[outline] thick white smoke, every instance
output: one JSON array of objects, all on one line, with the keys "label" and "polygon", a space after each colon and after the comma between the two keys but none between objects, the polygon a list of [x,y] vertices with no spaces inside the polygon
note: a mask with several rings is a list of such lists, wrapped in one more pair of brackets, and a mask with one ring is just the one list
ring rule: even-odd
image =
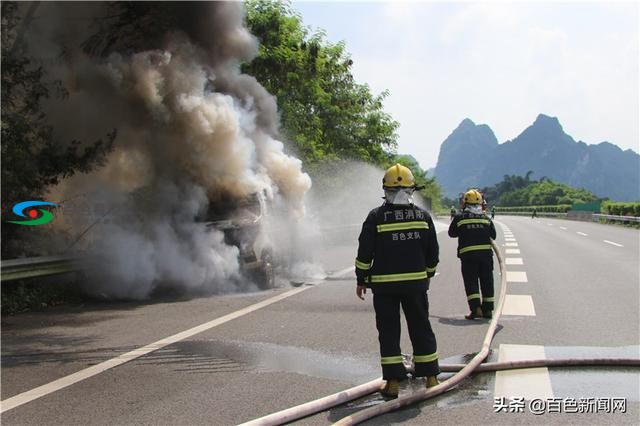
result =
[{"label": "thick white smoke", "polygon": [[[130,216],[129,220],[115,225],[109,225],[96,229],[92,249],[95,255],[88,288],[92,293],[109,297],[126,298],[145,298],[158,286],[183,289],[193,293],[211,293],[234,291],[243,281],[239,273],[238,248],[224,244],[222,231],[207,230],[204,225],[195,223],[191,219],[207,200],[204,189],[196,186],[179,188],[166,181],[157,191],[156,195],[179,207],[171,213],[165,212],[146,215]],[[145,202],[137,202],[132,205],[124,205],[125,210],[140,207]],[[251,285],[244,283],[245,290]]]},{"label": "thick white smoke", "polygon": [[[248,287],[240,272],[237,247],[226,243],[220,231],[208,229],[193,219],[206,210],[209,202],[228,197],[239,200],[260,192],[272,203],[281,203],[280,210],[292,218],[304,216],[304,198],[312,183],[299,160],[285,153],[283,143],[277,139],[278,119],[275,101],[254,78],[240,73],[239,63],[257,52],[256,41],[243,26],[241,3],[212,2],[202,6],[205,23],[193,23],[204,30],[191,34],[183,28],[173,29],[162,37],[161,47],[132,52],[115,50],[106,57],[91,56],[77,49],[62,63],[58,63],[53,74],[62,79],[70,92],[64,103],[52,102],[47,106],[47,113],[62,144],[75,138],[88,142],[112,128],[119,130],[114,148],[103,167],[87,175],[78,175],[64,181],[50,192],[50,200],[66,200],[87,192],[91,201],[107,201],[111,215],[119,217],[107,226],[95,226],[85,239],[97,260],[89,281],[89,291],[111,297],[145,298],[159,285],[205,292],[231,291]],[[47,4],[51,20],[32,35],[31,46],[38,46],[38,40],[69,40],[64,21],[64,8],[72,7],[69,3]],[[147,196],[141,198],[127,196],[142,189]],[[71,233],[83,230],[68,221]]]}]

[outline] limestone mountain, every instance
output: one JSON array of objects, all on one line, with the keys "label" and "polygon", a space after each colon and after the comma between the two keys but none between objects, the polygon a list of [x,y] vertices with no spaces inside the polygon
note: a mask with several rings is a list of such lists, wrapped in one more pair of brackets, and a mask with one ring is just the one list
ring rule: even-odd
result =
[{"label": "limestone mountain", "polygon": [[477,186],[477,180],[484,171],[485,166],[490,159],[493,152],[498,146],[498,142],[492,130],[486,125],[477,125],[471,120],[466,118],[459,125],[446,139],[441,146],[437,164],[435,170],[435,177],[443,189],[444,194],[451,196],[463,191],[472,186]]},{"label": "limestone mountain", "polygon": [[[529,171],[533,171],[533,178],[538,179],[544,176],[577,188],[585,188],[600,197],[607,197],[613,200],[628,201],[640,199],[640,155],[631,150],[624,151],[609,142],[603,142],[597,145],[588,145],[583,142],[577,142],[569,135],[565,133],[557,118],[540,114],[534,123],[513,140],[498,144],[490,128],[485,125],[476,125],[466,118],[442,144],[435,175],[446,196],[455,196],[469,187],[489,186],[501,181],[504,175],[524,175]],[[493,138],[491,143],[488,133]]]}]

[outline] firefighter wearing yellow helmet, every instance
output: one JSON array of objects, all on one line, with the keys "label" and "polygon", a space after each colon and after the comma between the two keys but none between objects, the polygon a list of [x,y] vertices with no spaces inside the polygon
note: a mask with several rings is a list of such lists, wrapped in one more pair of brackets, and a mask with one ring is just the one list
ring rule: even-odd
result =
[{"label": "firefighter wearing yellow helmet", "polygon": [[383,187],[411,187],[415,186],[415,180],[413,175],[410,169],[398,163],[388,169],[387,170],[383,178]]},{"label": "firefighter wearing yellow helmet", "polygon": [[426,387],[438,385],[439,368],[436,339],[428,318],[428,304],[427,291],[438,264],[439,248],[433,220],[428,212],[413,204],[412,196],[417,187],[411,170],[397,163],[388,169],[383,178],[384,204],[370,211],[362,227],[355,264],[357,281],[356,295],[363,300],[367,288],[371,288],[379,338],[383,378],[387,382],[381,390],[384,397],[394,398],[398,396],[399,381],[407,377],[400,346],[400,305],[404,311],[413,348],[414,377],[426,377]]},{"label": "firefighter wearing yellow helmet", "polygon": [[491,318],[494,305],[493,256],[491,240],[496,238],[496,231],[493,222],[483,211],[483,195],[476,189],[470,189],[463,195],[463,210],[455,216],[450,225],[448,235],[453,238],[458,238],[457,254],[461,261],[461,269],[470,313],[464,317],[470,320],[480,317]]}]

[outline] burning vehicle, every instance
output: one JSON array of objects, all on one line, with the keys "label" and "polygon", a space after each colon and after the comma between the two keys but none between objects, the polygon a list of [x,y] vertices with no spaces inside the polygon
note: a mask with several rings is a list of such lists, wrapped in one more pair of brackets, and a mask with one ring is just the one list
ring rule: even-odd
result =
[{"label": "burning vehicle", "polygon": [[275,284],[273,249],[266,241],[263,232],[264,223],[267,212],[267,201],[262,193],[254,193],[240,200],[227,197],[210,201],[207,210],[197,221],[206,223],[207,228],[220,230],[224,235],[224,242],[228,245],[238,247],[240,271],[262,289],[274,288]]}]

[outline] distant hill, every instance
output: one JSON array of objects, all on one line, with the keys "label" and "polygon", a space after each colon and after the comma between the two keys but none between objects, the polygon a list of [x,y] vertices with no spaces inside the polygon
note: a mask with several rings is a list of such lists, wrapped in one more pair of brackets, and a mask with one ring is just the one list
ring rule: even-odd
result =
[{"label": "distant hill", "polygon": [[442,144],[435,170],[435,176],[445,196],[453,197],[470,187],[490,186],[502,180],[504,175],[524,175],[531,170],[536,180],[544,176],[577,188],[585,188],[598,196],[620,201],[640,200],[640,155],[631,150],[622,151],[619,147],[607,142],[591,145],[576,141],[564,132],[557,118],[540,114],[534,123],[513,140],[499,144],[492,130],[486,125],[477,125],[467,117],[460,124]]},{"label": "distant hill", "polygon": [[487,164],[498,146],[498,142],[492,130],[486,125],[477,125],[467,118],[462,122],[442,144],[435,170],[435,177],[443,189],[444,196],[454,196],[470,187],[479,186],[478,179],[482,175]]}]

